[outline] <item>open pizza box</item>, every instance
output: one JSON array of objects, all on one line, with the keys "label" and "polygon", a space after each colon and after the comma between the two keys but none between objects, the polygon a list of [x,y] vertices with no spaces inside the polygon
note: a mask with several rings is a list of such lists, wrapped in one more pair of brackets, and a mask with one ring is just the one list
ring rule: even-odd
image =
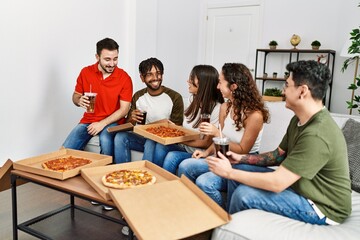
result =
[{"label": "open pizza box", "polygon": [[[11,171],[13,168],[13,163],[9,158],[0,169],[0,192],[9,189],[11,186],[11,178],[10,180]],[[16,183],[17,186],[22,184],[27,182],[23,180],[17,180]]]},{"label": "open pizza box", "polygon": [[[79,174],[81,169],[86,168],[98,166],[103,166],[112,163],[112,157],[110,156],[89,152],[77,150],[62,148],[60,150],[45,154],[34,157],[28,158],[14,162],[13,165],[14,169],[20,170],[40,175],[62,180],[73,177]],[[92,161],[91,163],[77,168],[61,172],[45,169],[42,167],[42,163],[51,160],[63,157],[68,157],[70,156],[88,159]]]},{"label": "open pizza box", "polygon": [[[191,140],[199,139],[200,137],[200,133],[196,131],[179,126],[168,122],[163,122],[165,123],[148,124],[144,125],[138,125],[134,126],[134,132],[142,136],[155,141],[164,145],[179,143]],[[185,134],[184,136],[176,137],[171,137],[163,138],[149,132],[145,129],[152,127],[157,127],[159,126],[163,126],[172,128],[180,130],[184,132]]]},{"label": "open pizza box", "polygon": [[[160,167],[146,160],[138,161],[126,163],[109,165],[107,166],[96,167],[83,169],[81,171],[81,176],[98,192],[100,196],[107,200],[112,200],[112,199],[109,193],[109,188],[103,185],[102,180],[101,180],[103,176],[110,172],[123,169],[132,170],[146,170],[156,177],[155,185],[162,182],[178,179],[178,177],[172,174]],[[114,191],[126,191],[129,189],[114,189]],[[150,186],[142,186],[145,188]]]},{"label": "open pizza box", "polygon": [[138,188],[129,189],[125,191],[117,191],[110,188],[110,193],[111,197],[138,239],[151,240],[159,240],[180,239],[204,232],[229,222],[231,218],[229,214],[198,188],[197,186],[184,176],[180,178],[170,181],[163,182],[149,186]]}]

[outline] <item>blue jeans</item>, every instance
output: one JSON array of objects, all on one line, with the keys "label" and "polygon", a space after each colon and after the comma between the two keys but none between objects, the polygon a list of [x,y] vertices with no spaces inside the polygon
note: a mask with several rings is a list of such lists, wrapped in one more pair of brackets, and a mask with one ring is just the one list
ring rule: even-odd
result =
[{"label": "blue jeans", "polygon": [[185,175],[188,178],[193,182],[195,183],[196,180],[200,175],[209,171],[208,165],[205,159],[203,158],[198,159],[194,158],[190,158],[183,160],[180,164],[178,170],[178,176],[181,177],[181,175]]},{"label": "blue jeans", "polygon": [[[167,156],[169,152],[176,151],[181,151],[186,152],[186,151],[182,145],[176,144],[165,145],[158,143],[157,142],[154,150],[152,159],[154,163],[161,167],[163,167],[164,161]],[[176,167],[177,169],[177,164]],[[191,155],[190,156],[191,158]],[[176,172],[176,169],[175,170]]]},{"label": "blue jeans", "polygon": [[195,158],[188,158],[180,163],[178,171],[178,176],[181,176],[183,174],[187,177],[192,181],[195,182],[198,187],[217,203],[221,206],[224,207],[223,201],[222,197],[221,192],[226,190],[227,185],[227,181],[211,172],[209,172],[208,164],[204,158],[197,159]]},{"label": "blue jeans", "polygon": [[139,151],[140,152],[144,152],[143,159],[146,160],[152,161],[153,152],[156,143],[154,141],[150,140],[132,132],[119,132],[115,135],[114,144],[114,163],[123,163],[131,161],[131,150]]},{"label": "blue jeans", "polygon": [[[231,214],[248,209],[258,209],[277,214],[308,223],[322,225],[328,225],[325,223],[326,217],[320,219],[310,204],[306,199],[289,188],[279,193],[276,193],[244,185],[232,180],[228,180],[228,187],[229,213]],[[244,164],[237,164],[235,168],[246,171],[253,172],[270,172],[274,169]]]},{"label": "blue jeans", "polygon": [[176,174],[176,171],[180,163],[184,160],[191,157],[193,153],[189,153],[185,151],[170,151],[172,152],[168,152],[164,160],[163,167],[166,170],[174,174]]},{"label": "blue jeans", "polygon": [[[88,133],[87,128],[90,124],[87,124],[79,123],[70,133],[63,144],[64,147],[66,148],[78,150],[83,150],[87,144],[88,142],[93,136]],[[113,156],[114,152],[114,134],[107,132],[107,128],[118,125],[116,124],[118,123],[114,123],[107,125],[99,134],[100,149],[100,153],[103,154]]]}]

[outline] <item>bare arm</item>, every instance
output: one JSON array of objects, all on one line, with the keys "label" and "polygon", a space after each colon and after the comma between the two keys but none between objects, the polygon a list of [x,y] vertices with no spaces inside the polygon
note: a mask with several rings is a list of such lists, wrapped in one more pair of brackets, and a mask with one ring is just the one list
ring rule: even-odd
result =
[{"label": "bare arm", "polygon": [[98,122],[95,122],[91,124],[88,126],[88,130],[89,134],[94,135],[98,134],[98,133],[104,129],[104,127],[114,122],[115,122],[124,117],[127,115],[130,107],[130,102],[120,100],[120,105],[121,107],[109,116],[106,118]]}]

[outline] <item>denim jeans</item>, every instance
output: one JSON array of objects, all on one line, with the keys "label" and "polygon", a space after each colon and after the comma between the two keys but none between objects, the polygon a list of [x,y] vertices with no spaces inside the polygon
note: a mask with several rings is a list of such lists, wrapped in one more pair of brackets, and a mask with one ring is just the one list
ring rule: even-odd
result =
[{"label": "denim jeans", "polygon": [[[320,219],[310,204],[306,199],[289,188],[279,193],[272,192],[256,188],[241,184],[235,181],[229,180],[228,185],[229,214],[231,214],[248,209],[258,209],[277,214],[308,223],[322,225],[326,225],[326,217]],[[252,172],[270,172],[274,169],[244,164],[239,164],[234,166],[235,168]]]},{"label": "denim jeans", "polygon": [[191,157],[192,153],[189,153],[185,151],[170,151],[172,152],[168,152],[164,160],[163,167],[166,170],[174,174],[176,174],[176,171],[180,163],[184,160]]},{"label": "denim jeans", "polygon": [[[79,123],[70,133],[63,144],[64,147],[66,148],[79,150],[83,150],[89,141],[93,136],[89,134],[87,128],[90,124],[85,124]],[[108,125],[98,134],[99,136],[100,148],[100,153],[103,154],[113,156],[114,152],[114,134],[107,131],[107,128],[118,125],[116,124],[118,123],[113,123]]]},{"label": "denim jeans", "polygon": [[180,178],[183,174],[193,182],[195,183],[196,179],[202,174],[208,172],[209,172],[208,164],[204,158],[197,159],[195,158],[190,158],[183,160],[180,164],[178,170],[178,175]]},{"label": "denim jeans", "polygon": [[227,186],[226,179],[220,177],[209,171],[208,165],[205,159],[203,158],[198,159],[194,158],[188,158],[180,163],[178,171],[178,176],[181,176],[183,174],[187,177],[192,181],[195,182],[198,187],[217,203],[221,206],[224,207],[221,191],[225,191]]},{"label": "denim jeans", "polygon": [[144,152],[143,159],[146,160],[152,161],[153,152],[156,143],[154,141],[150,140],[132,132],[119,132],[115,135],[114,144],[114,163],[123,163],[131,161],[131,150],[139,151],[140,152]]},{"label": "denim jeans", "polygon": [[[158,143],[156,143],[152,158],[154,163],[161,167],[163,167],[164,161],[167,156],[169,152],[176,151],[181,151],[186,152],[186,151],[182,145],[176,144],[165,145]],[[177,164],[176,166],[175,170],[176,172]],[[191,157],[191,156],[192,155],[188,156]],[[187,156],[186,158],[188,158]]]}]

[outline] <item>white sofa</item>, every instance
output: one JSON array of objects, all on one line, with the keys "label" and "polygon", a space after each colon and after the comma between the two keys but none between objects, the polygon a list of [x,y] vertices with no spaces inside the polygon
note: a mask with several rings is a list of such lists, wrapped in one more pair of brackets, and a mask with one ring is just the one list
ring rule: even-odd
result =
[{"label": "white sofa", "polygon": [[[232,215],[232,220],[227,224],[217,228],[213,232],[211,240],[246,240],[250,239],[254,240],[273,239],[280,240],[284,239],[297,240],[308,240],[312,239],[317,240],[328,239],[351,240],[360,239],[360,193],[353,191],[352,196],[352,214],[344,223],[337,226],[321,226],[308,224],[278,215],[255,209],[239,212]],[[265,125],[261,146],[261,152],[273,150],[277,147],[280,142],[288,124],[290,119],[294,115],[291,111],[286,109],[283,102],[267,103],[271,114],[271,122]],[[341,129],[350,117],[355,120],[360,122],[360,117],[338,114],[331,114]]]},{"label": "white sofa", "polygon": [[[286,239],[297,240],[312,239],[316,240],[329,239],[349,240],[354,239],[360,239],[360,193],[353,191],[352,196],[352,214],[343,224],[336,226],[320,226],[308,224],[274,214],[259,210],[247,210],[232,215],[232,220],[227,224],[215,229],[212,235],[212,240],[246,240],[250,239],[254,240],[273,239],[279,240]],[[265,125],[262,139],[260,152],[270,151],[275,149],[279,144],[286,130],[288,124],[293,114],[293,112],[285,108],[285,102],[266,102],[270,111],[271,117],[270,123]],[[341,129],[350,117],[355,120],[360,122],[360,117],[338,114],[331,114]],[[99,152],[98,137],[93,137],[85,149],[88,151]],[[132,151],[132,160],[142,160],[142,153],[138,152]]]}]

